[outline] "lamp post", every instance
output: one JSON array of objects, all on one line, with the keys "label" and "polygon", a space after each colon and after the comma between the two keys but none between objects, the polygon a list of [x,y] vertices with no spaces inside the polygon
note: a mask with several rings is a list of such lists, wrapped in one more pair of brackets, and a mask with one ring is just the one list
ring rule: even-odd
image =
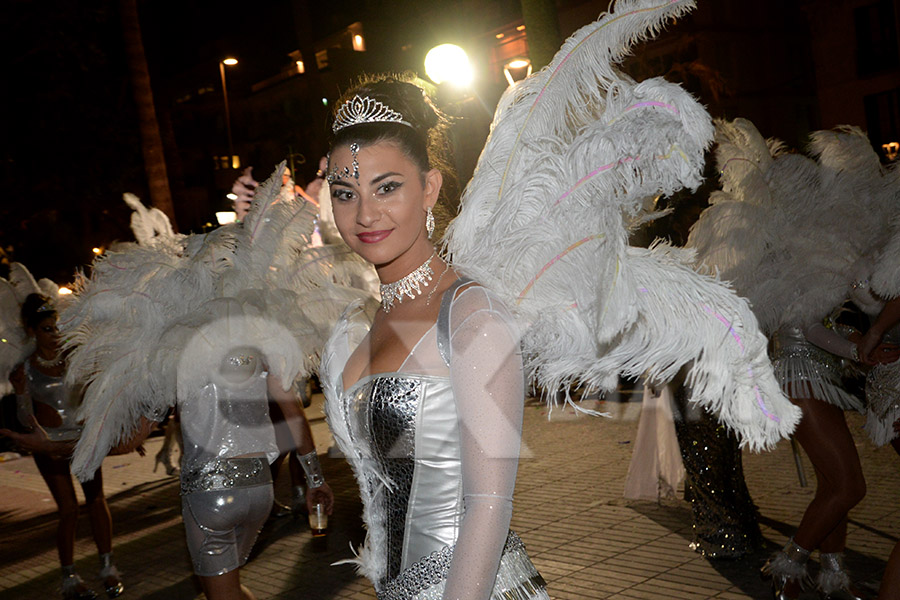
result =
[{"label": "lamp post", "polygon": [[232,66],[238,64],[237,59],[230,57],[219,62],[219,67],[223,94],[226,126],[228,146],[228,168],[234,168],[234,156],[229,107],[225,71],[225,66]]}]

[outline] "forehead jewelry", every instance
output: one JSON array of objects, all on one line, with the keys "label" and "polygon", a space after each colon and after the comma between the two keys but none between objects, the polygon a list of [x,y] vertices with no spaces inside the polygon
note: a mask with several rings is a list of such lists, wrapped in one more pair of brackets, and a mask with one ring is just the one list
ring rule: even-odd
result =
[{"label": "forehead jewelry", "polygon": [[412,127],[410,123],[404,119],[402,114],[394,110],[377,100],[364,96],[356,95],[351,99],[345,102],[338,110],[332,127],[333,133],[350,126],[359,124],[380,122],[397,123]]},{"label": "forehead jewelry", "polygon": [[393,306],[394,302],[401,303],[404,295],[412,299],[423,293],[422,287],[428,287],[433,277],[433,270],[430,264],[436,254],[436,249],[431,256],[423,264],[401,279],[392,283],[380,285],[381,303],[383,309],[385,313],[389,313]]},{"label": "forehead jewelry", "polygon": [[349,146],[352,158],[351,167],[344,167],[340,169],[336,166],[331,169],[326,178],[329,185],[344,178],[348,178],[351,176],[358,181],[359,177],[359,165],[358,160],[359,144],[356,142],[352,142]]}]

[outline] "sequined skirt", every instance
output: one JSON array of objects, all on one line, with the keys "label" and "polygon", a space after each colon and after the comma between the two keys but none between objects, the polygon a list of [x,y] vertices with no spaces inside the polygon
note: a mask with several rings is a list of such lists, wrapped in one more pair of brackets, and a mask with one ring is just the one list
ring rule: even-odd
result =
[{"label": "sequined skirt", "polygon": [[[377,593],[378,600],[441,600],[453,555],[453,547],[447,546],[423,558],[402,572]],[[527,555],[524,544],[514,532],[510,531],[501,559],[490,600],[549,600],[545,582]]]},{"label": "sequined skirt", "polygon": [[840,358],[804,340],[800,341],[788,336],[783,336],[777,331],[772,337],[772,347],[771,356],[775,374],[785,394],[792,398],[804,398],[810,395],[814,398],[845,409],[864,410],[860,400],[843,389]]},{"label": "sequined skirt", "polygon": [[270,484],[272,480],[270,467],[265,457],[242,457],[236,458],[215,459],[200,466],[183,469],[181,475],[181,495],[187,495],[197,492],[219,490],[240,487],[249,487]]},{"label": "sequined skirt", "polygon": [[878,365],[869,372],[866,379],[867,419],[865,428],[873,442],[879,446],[889,443],[898,436],[893,427],[894,422],[900,419],[900,361],[887,364]]}]

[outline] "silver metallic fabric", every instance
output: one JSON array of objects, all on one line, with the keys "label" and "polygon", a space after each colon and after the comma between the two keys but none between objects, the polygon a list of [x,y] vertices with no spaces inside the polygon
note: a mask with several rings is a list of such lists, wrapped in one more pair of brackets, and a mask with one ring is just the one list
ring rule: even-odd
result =
[{"label": "silver metallic fabric", "polygon": [[[387,584],[377,595],[378,600],[440,600],[443,594],[446,580],[453,556],[453,547],[445,546],[416,562]],[[506,542],[490,600],[529,600],[548,599],[545,582],[528,557],[523,542],[514,532],[510,531]]]},{"label": "silver metallic fabric", "polygon": [[303,469],[307,483],[309,488],[318,488],[325,484],[325,480],[318,458],[317,452],[314,450],[309,453],[301,456],[297,455],[297,459]]},{"label": "silver metallic fabric", "polygon": [[183,473],[198,473],[216,460],[238,456],[265,454],[271,463],[279,454],[275,441],[274,427],[268,413],[267,375],[257,357],[246,353],[236,352],[224,360],[221,373],[211,374],[209,383],[198,390],[188,390],[184,393],[179,392],[178,405],[184,442],[184,451],[181,464]]},{"label": "silver metallic fabric", "polygon": [[875,366],[868,374],[866,380],[867,420],[865,428],[873,442],[880,446],[890,443],[898,434],[893,428],[894,422],[900,419],[900,360],[892,363]]},{"label": "silver metallic fabric", "polygon": [[445,364],[449,366],[451,358],[451,348],[449,327],[450,321],[450,313],[452,302],[457,290],[461,287],[473,281],[470,278],[462,277],[457,280],[444,292],[438,318],[436,324],[436,339],[439,352]]},{"label": "silver metallic fabric", "polygon": [[[195,492],[182,496],[182,510],[187,542],[195,573],[201,576],[217,576],[236,569],[245,564],[257,537],[271,510],[274,495],[270,475],[267,483],[243,485],[246,481],[238,480],[234,487]],[[261,461],[267,473],[269,468],[265,461]]]},{"label": "silver metallic fabric", "polygon": [[[408,504],[412,490],[415,451],[416,413],[423,386],[417,378],[404,376],[382,377],[369,379],[356,388],[349,400],[350,421],[351,431],[355,438],[368,440],[369,454],[367,458],[374,462],[374,468],[391,482],[390,490],[382,495],[383,503],[379,510],[383,510],[386,546],[384,550],[387,560],[387,572],[382,576],[384,581],[396,576],[402,568],[403,552]],[[377,485],[375,471],[367,475],[372,486]]]},{"label": "silver metallic fabric", "polygon": [[799,327],[783,326],[771,336],[771,353],[775,374],[785,394],[793,398],[804,398],[809,396],[845,409],[864,410],[861,401],[843,389],[841,381],[841,363],[838,357],[814,345],[807,340]]},{"label": "silver metallic fabric", "polygon": [[[25,361],[24,366],[27,384],[27,394],[33,402],[42,403],[54,410],[61,419],[61,425],[57,427],[44,427],[50,440],[57,441],[69,441],[79,439],[82,429],[77,420],[75,415],[78,403],[71,388],[65,384],[64,378],[47,375],[34,368],[30,359]],[[22,415],[30,413],[31,406],[21,406],[18,412]],[[22,399],[27,405],[27,397]]]},{"label": "silver metallic fabric", "polygon": [[186,495],[205,491],[226,490],[234,488],[272,484],[271,470],[265,458],[248,457],[243,458],[217,459],[199,467],[195,467],[181,472],[181,494]]}]

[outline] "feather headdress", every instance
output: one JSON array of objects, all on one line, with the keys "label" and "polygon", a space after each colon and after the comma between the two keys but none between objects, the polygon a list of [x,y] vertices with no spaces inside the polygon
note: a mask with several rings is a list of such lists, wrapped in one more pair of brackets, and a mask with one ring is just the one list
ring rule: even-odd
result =
[{"label": "feather headdress", "polygon": [[82,281],[74,302],[63,314],[60,322],[72,350],[67,378],[87,385],[80,414],[86,425],[73,457],[73,471],[81,480],[90,478],[112,446],[129,437],[141,416],[156,420],[181,396],[200,389],[230,350],[238,346],[253,346],[265,353],[268,369],[286,386],[315,369],[325,336],[347,303],[364,296],[361,292],[335,285],[327,261],[317,261],[317,268],[306,268],[305,255],[313,228],[313,214],[306,203],[279,199],[282,165],[258,190],[251,209],[243,222],[221,227],[208,234],[152,239],[152,243],[128,246],[96,261],[90,278]]},{"label": "feather headdress", "polygon": [[747,304],[715,278],[698,275],[692,268],[692,254],[661,243],[645,250],[627,246],[627,228],[647,198],[699,186],[704,152],[713,137],[712,121],[701,105],[681,88],[658,77],[637,83],[615,68],[635,43],[651,36],[666,23],[693,8],[693,0],[619,0],[612,11],[572,35],[546,68],[509,89],[500,100],[489,138],[461,202],[461,211],[448,230],[447,247],[456,266],[503,296],[528,328],[523,343],[526,362],[539,385],[551,390],[578,382],[608,390],[615,388],[620,373],[663,381],[671,379],[683,365],[694,363],[689,376],[694,400],[717,414],[753,449],[767,447],[792,430],[799,416],[779,390],[766,356],[766,343]]},{"label": "feather headdress", "polygon": [[764,140],[752,123],[741,118],[731,122],[717,121],[716,156],[722,186],[691,231],[689,245],[697,250],[699,260],[733,283],[737,290],[749,299],[764,331],[770,334],[783,325],[806,326],[821,320],[851,296],[865,311],[877,313],[881,306],[871,295],[854,292],[854,287],[865,293],[871,287],[887,298],[900,294],[900,280],[892,276],[900,270],[900,240],[890,240],[900,192],[900,171],[882,166],[866,135],[858,128],[847,126],[812,133],[807,156],[785,152],[781,142]]}]

